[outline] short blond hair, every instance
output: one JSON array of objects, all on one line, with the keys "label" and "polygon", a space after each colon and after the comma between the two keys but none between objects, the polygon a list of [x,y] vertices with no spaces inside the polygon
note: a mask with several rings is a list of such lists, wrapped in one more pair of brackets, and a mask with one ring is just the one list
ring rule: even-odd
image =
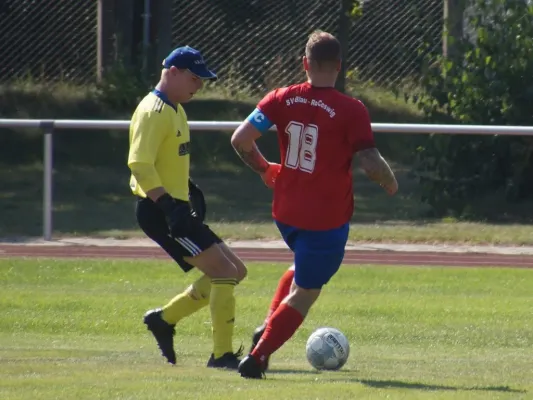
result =
[{"label": "short blond hair", "polygon": [[333,35],[327,32],[320,30],[316,30],[311,33],[308,39],[305,50],[305,54],[310,63],[315,65],[320,69],[324,69],[335,68],[341,60],[341,45],[338,39]]}]

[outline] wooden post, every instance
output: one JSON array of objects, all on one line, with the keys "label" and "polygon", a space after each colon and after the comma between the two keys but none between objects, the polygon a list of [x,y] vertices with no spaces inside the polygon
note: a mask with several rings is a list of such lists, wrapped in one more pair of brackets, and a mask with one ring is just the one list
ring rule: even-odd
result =
[{"label": "wooden post", "polygon": [[152,28],[153,35],[152,50],[150,54],[153,59],[148,63],[150,72],[157,74],[161,67],[162,61],[171,52],[173,43],[172,36],[172,0],[152,0]]},{"label": "wooden post", "polygon": [[446,57],[451,57],[457,54],[458,49],[456,43],[462,38],[463,34],[464,15],[465,7],[465,0],[444,0],[444,21],[443,44],[443,55]]},{"label": "wooden post", "polygon": [[337,78],[336,87],[340,92],[345,92],[347,67],[346,63],[347,61],[349,49],[350,33],[350,17],[349,13],[352,6],[352,0],[339,0],[339,19],[338,38],[341,44],[342,58],[341,70]]},{"label": "wooden post", "polygon": [[116,9],[115,20],[116,48],[116,55],[120,62],[122,62],[129,67],[133,62],[134,45],[133,42],[133,26],[134,8],[131,0],[115,0],[115,11]]},{"label": "wooden post", "polygon": [[98,0],[97,5],[97,81],[100,83],[106,71],[113,63],[114,45],[114,28],[115,6],[115,0]]}]

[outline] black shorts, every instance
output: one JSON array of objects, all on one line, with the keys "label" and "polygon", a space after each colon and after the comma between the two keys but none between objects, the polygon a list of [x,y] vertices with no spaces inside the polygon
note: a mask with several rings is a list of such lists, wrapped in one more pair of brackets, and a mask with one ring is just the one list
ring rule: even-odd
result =
[{"label": "black shorts", "polygon": [[216,243],[221,243],[222,241],[208,226],[196,218],[197,223],[193,223],[186,236],[174,239],[170,236],[170,232],[163,212],[151,199],[145,198],[138,198],[136,206],[136,216],[139,227],[143,230],[146,235],[154,241],[174,259],[186,273],[195,267],[184,261],[182,257],[191,257],[196,256]]}]

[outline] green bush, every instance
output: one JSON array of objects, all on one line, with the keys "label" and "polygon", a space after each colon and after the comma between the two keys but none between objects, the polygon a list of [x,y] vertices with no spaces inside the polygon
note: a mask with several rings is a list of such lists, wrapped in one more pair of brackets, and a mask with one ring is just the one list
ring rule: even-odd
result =
[{"label": "green bush", "polygon": [[146,94],[150,90],[155,86],[156,77],[144,78],[142,74],[138,68],[130,67],[121,62],[117,62],[106,74],[102,82],[97,85],[98,91],[98,97],[102,104],[113,110],[133,110],[137,104]]},{"label": "green bush", "polygon": [[[533,7],[528,0],[475,0],[469,9],[464,38],[454,38],[456,52],[447,58],[441,55],[433,55],[427,58],[424,75],[421,84],[423,91],[411,97],[432,122],[439,121],[438,114],[443,111],[455,120],[465,124],[506,125],[531,125],[533,120]],[[533,197],[533,188],[530,183],[533,170],[533,141],[526,137],[494,136],[432,135],[417,151],[416,172],[424,192],[423,200],[431,205],[435,215],[472,216],[479,213],[480,209],[476,206],[477,200],[497,192],[509,202]]]}]

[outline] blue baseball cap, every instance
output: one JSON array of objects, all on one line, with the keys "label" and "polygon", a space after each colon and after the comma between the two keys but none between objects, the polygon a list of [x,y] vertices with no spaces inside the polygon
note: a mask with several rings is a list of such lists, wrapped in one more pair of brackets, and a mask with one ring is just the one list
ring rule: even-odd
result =
[{"label": "blue baseball cap", "polygon": [[203,57],[199,51],[189,46],[183,46],[175,49],[164,59],[162,64],[164,68],[169,68],[173,66],[180,69],[188,69],[194,74],[203,79],[214,80],[218,80],[216,73],[208,69],[203,58]]}]

